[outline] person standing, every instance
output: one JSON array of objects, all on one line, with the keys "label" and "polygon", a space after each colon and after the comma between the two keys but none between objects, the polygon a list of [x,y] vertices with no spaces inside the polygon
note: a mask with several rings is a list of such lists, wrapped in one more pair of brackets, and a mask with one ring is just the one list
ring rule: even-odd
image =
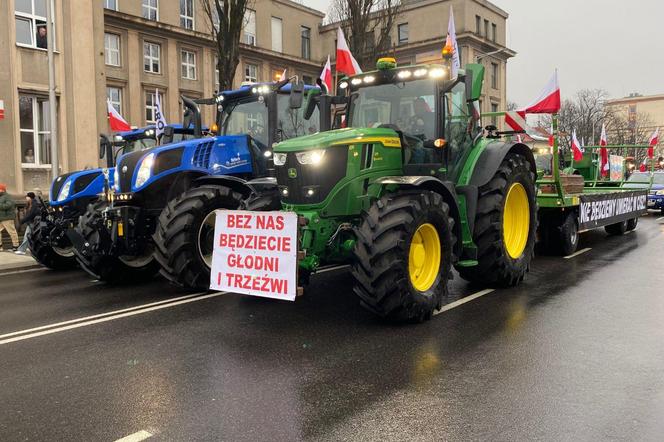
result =
[{"label": "person standing", "polygon": [[[15,203],[7,192],[6,185],[0,183],[0,234],[3,230],[7,231],[11,239],[14,251],[17,250],[18,244],[18,236],[14,225],[15,215]],[[2,245],[0,242],[0,251],[2,251]]]},{"label": "person standing", "polygon": [[39,204],[34,193],[29,191],[26,195],[27,204],[25,216],[20,220],[20,225],[27,224],[24,236],[23,241],[18,248],[14,253],[20,255],[25,255],[27,249],[29,245],[28,238],[31,233],[31,226],[32,222],[36,217],[40,215],[40,209]]}]

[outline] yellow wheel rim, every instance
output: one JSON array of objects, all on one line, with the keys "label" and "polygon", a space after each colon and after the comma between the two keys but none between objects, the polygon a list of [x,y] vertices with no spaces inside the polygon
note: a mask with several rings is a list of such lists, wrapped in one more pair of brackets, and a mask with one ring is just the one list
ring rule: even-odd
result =
[{"label": "yellow wheel rim", "polygon": [[439,272],[441,261],[441,245],[439,236],[437,230],[432,224],[427,223],[419,226],[413,236],[410,247],[409,254],[409,275],[411,283],[416,290],[424,292],[431,288],[435,281]]},{"label": "yellow wheel rim", "polygon": [[527,243],[530,229],[530,208],[528,196],[525,187],[520,183],[514,183],[509,190],[505,202],[503,216],[503,238],[506,250],[509,256],[514,259],[518,259],[523,253]]}]

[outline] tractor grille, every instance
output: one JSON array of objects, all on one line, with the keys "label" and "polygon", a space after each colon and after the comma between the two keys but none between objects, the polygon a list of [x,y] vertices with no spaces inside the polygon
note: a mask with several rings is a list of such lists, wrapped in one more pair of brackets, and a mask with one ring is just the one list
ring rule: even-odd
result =
[{"label": "tractor grille", "polygon": [[121,161],[118,163],[117,168],[119,176],[119,186],[120,192],[130,192],[132,191],[131,187],[133,175],[138,162],[146,152],[140,151],[136,152],[130,153],[122,157]]},{"label": "tractor grille", "polygon": [[210,158],[214,145],[214,141],[209,141],[207,142],[203,142],[196,146],[194,153],[192,162],[195,167],[205,168],[209,168]]},{"label": "tractor grille", "polygon": [[101,175],[101,171],[99,171],[92,173],[82,176],[78,178],[74,181],[73,194],[79,193],[85,189],[94,180]]},{"label": "tractor grille", "polygon": [[347,175],[348,146],[336,146],[327,149],[321,164],[317,165],[303,165],[298,162],[295,153],[288,153],[286,163],[282,166],[275,167],[278,184],[282,193],[282,202],[289,204],[316,204],[321,202],[327,197],[334,186]]}]

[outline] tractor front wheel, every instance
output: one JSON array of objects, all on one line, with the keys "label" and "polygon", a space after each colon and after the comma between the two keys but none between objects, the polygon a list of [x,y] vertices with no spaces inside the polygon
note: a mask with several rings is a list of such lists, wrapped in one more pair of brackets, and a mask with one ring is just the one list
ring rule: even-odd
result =
[{"label": "tractor front wheel", "polygon": [[376,201],[364,215],[360,226],[357,230],[357,240],[354,250],[354,261],[351,268],[355,280],[354,291],[364,307],[381,317],[397,321],[422,321],[430,318],[435,310],[441,307],[443,299],[447,293],[455,240],[453,233],[454,220],[449,216],[449,207],[439,194],[429,191],[405,191],[387,195]]},{"label": "tractor front wheel", "polygon": [[237,210],[242,202],[242,195],[225,186],[205,185],[189,190],[170,202],[161,212],[153,239],[156,246],[155,256],[161,267],[160,273],[170,282],[179,287],[196,290],[209,290],[216,214],[217,209]]},{"label": "tractor front wheel", "polygon": [[30,251],[35,260],[41,264],[54,270],[64,270],[71,269],[76,267],[76,262],[73,246],[66,237],[60,239],[61,244],[54,244],[54,240],[52,237],[53,229],[57,228],[52,223],[42,223],[41,217],[36,217],[31,226],[31,233],[28,237]]},{"label": "tractor front wheel", "polygon": [[529,162],[522,154],[508,153],[491,180],[479,189],[478,207],[475,221],[473,238],[478,248],[477,266],[457,268],[462,278],[472,282],[506,287],[516,285],[523,280],[534,254],[537,226],[537,208],[535,188],[535,174]]}]

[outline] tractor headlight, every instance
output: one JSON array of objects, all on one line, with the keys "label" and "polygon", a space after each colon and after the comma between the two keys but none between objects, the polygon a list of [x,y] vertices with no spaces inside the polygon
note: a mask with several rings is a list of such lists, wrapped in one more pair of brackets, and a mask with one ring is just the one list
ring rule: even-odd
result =
[{"label": "tractor headlight", "polygon": [[296,153],[296,157],[299,163],[303,165],[319,165],[322,161],[325,155],[326,150],[318,149],[309,151]]},{"label": "tractor headlight", "polygon": [[273,153],[273,161],[276,166],[282,166],[284,165],[286,161],[287,155],[286,153]]},{"label": "tractor headlight", "polygon": [[664,196],[664,189],[660,189],[662,190],[658,190],[656,193],[656,195],[660,196]]},{"label": "tractor headlight", "polygon": [[154,153],[150,153],[145,157],[142,160],[139,167],[134,185],[135,188],[139,188],[143,186],[148,180],[151,177],[152,167],[154,163],[155,155]]},{"label": "tractor headlight", "polygon": [[69,195],[71,187],[72,180],[67,180],[61,189],[58,195],[57,200],[59,202],[65,200]]},{"label": "tractor headlight", "polygon": [[117,191],[119,191],[119,181],[120,183],[118,167],[117,166],[114,170],[113,177],[113,188]]}]

